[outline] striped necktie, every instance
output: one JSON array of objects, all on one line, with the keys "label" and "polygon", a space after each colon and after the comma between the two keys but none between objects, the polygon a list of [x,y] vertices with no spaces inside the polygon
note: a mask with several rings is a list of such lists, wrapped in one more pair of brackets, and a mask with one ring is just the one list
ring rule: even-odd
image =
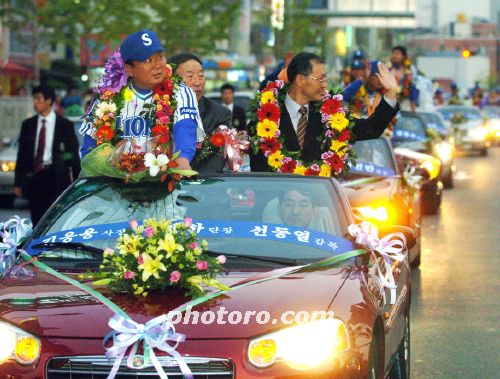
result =
[{"label": "striped necktie", "polygon": [[307,123],[307,109],[305,106],[301,106],[303,107],[300,107],[299,112],[301,114],[300,118],[298,122],[297,131],[297,137],[300,148],[302,149],[304,144],[304,139],[306,131]]},{"label": "striped necktie", "polygon": [[39,172],[43,170],[44,162],[45,141],[46,137],[46,121],[43,117],[42,120],[42,127],[40,130],[37,143],[37,148],[35,157],[34,162],[34,168],[35,172]]}]

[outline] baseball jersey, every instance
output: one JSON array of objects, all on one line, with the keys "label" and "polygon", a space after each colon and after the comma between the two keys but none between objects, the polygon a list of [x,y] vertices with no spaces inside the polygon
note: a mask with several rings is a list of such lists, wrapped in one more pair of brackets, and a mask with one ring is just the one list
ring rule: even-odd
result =
[{"label": "baseball jersey", "polygon": [[[174,90],[174,97],[177,104],[174,114],[173,126],[174,128],[174,151],[181,151],[180,156],[192,160],[196,151],[196,141],[202,141],[205,135],[199,114],[197,100],[193,90],[182,83]],[[152,90],[137,90],[130,82],[128,85],[133,94],[133,100],[126,101],[120,113],[116,118],[116,122],[115,129],[121,128],[123,132],[122,138],[127,139],[134,138],[137,144],[146,149],[148,138],[153,127],[152,123],[152,119],[141,114],[145,110],[144,105],[153,103],[153,94]],[[84,142],[81,151],[82,158],[96,146],[94,120],[85,118],[79,131],[84,137]],[[99,101],[96,101],[92,106],[88,114],[92,113],[94,108],[98,106]]]}]

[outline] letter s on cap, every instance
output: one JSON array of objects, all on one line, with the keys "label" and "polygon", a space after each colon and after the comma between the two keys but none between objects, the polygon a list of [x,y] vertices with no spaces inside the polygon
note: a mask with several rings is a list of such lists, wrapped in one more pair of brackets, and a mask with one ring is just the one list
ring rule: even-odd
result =
[{"label": "letter s on cap", "polygon": [[146,46],[150,46],[152,44],[152,40],[151,39],[147,33],[143,33],[145,34],[142,34],[141,38],[143,42],[144,45]]}]

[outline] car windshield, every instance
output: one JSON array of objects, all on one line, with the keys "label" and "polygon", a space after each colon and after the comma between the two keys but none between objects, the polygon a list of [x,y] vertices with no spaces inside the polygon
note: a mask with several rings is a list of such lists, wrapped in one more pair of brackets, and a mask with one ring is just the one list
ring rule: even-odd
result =
[{"label": "car windshield", "polygon": [[489,106],[485,106],[483,109],[484,114],[489,118],[500,118],[500,107]]},{"label": "car windshield", "polygon": [[395,167],[394,163],[388,142],[382,138],[373,140],[359,141],[354,145],[354,149],[356,156],[356,164],[351,167],[351,172],[359,174],[364,174],[382,176],[390,176],[395,174]]},{"label": "car windshield", "polygon": [[117,238],[128,225],[129,220],[141,221],[152,217],[179,220],[188,217],[193,218],[193,229],[209,243],[209,249],[220,253],[293,259],[303,262],[329,257],[349,241],[344,239],[348,223],[342,201],[330,179],[316,178],[297,178],[282,176],[222,175],[214,177],[182,182],[179,188],[169,194],[164,184],[151,182],[134,184],[102,178],[81,179],[59,200],[36,230],[29,247],[42,243],[72,242],[103,249],[107,247],[113,248]]},{"label": "car windshield", "polygon": [[398,141],[422,141],[426,139],[426,135],[425,130],[423,123],[420,118],[416,117],[408,116],[402,116],[397,119],[393,132],[393,140]]},{"label": "car windshield", "polygon": [[443,121],[443,119],[438,115],[439,114],[422,112],[423,113],[419,113],[421,117],[424,121],[426,123],[427,127],[434,129],[441,133],[446,132],[446,127]]},{"label": "car windshield", "polygon": [[467,120],[476,120],[481,119],[481,114],[479,110],[475,108],[457,107],[451,107],[447,108],[442,108],[438,110],[442,115],[445,120],[450,121],[456,120],[464,118]]}]

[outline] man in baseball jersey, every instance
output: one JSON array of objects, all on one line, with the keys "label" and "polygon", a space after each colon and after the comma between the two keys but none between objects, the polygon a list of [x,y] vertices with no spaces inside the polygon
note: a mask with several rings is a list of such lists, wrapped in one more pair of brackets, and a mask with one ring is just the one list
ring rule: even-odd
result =
[{"label": "man in baseball jersey", "polygon": [[[153,104],[153,88],[164,81],[166,74],[166,60],[164,54],[165,49],[161,45],[156,33],[146,30],[142,30],[128,36],[122,43],[120,47],[120,52],[129,79],[127,84],[133,95],[133,99],[125,103],[120,114],[116,119],[115,129],[121,128],[125,139],[134,138],[137,144],[145,147],[153,124],[152,119],[145,114],[146,104]],[[196,153],[197,129],[203,130],[199,114],[196,96],[191,88],[182,83],[176,88],[174,95],[177,105],[174,114],[173,136],[174,140],[174,151],[180,153],[176,161],[180,169],[190,169],[190,163]],[[79,131],[84,137],[84,142],[81,151],[82,158],[96,146],[94,121],[86,119]],[[97,106],[96,101],[90,111]]]}]

